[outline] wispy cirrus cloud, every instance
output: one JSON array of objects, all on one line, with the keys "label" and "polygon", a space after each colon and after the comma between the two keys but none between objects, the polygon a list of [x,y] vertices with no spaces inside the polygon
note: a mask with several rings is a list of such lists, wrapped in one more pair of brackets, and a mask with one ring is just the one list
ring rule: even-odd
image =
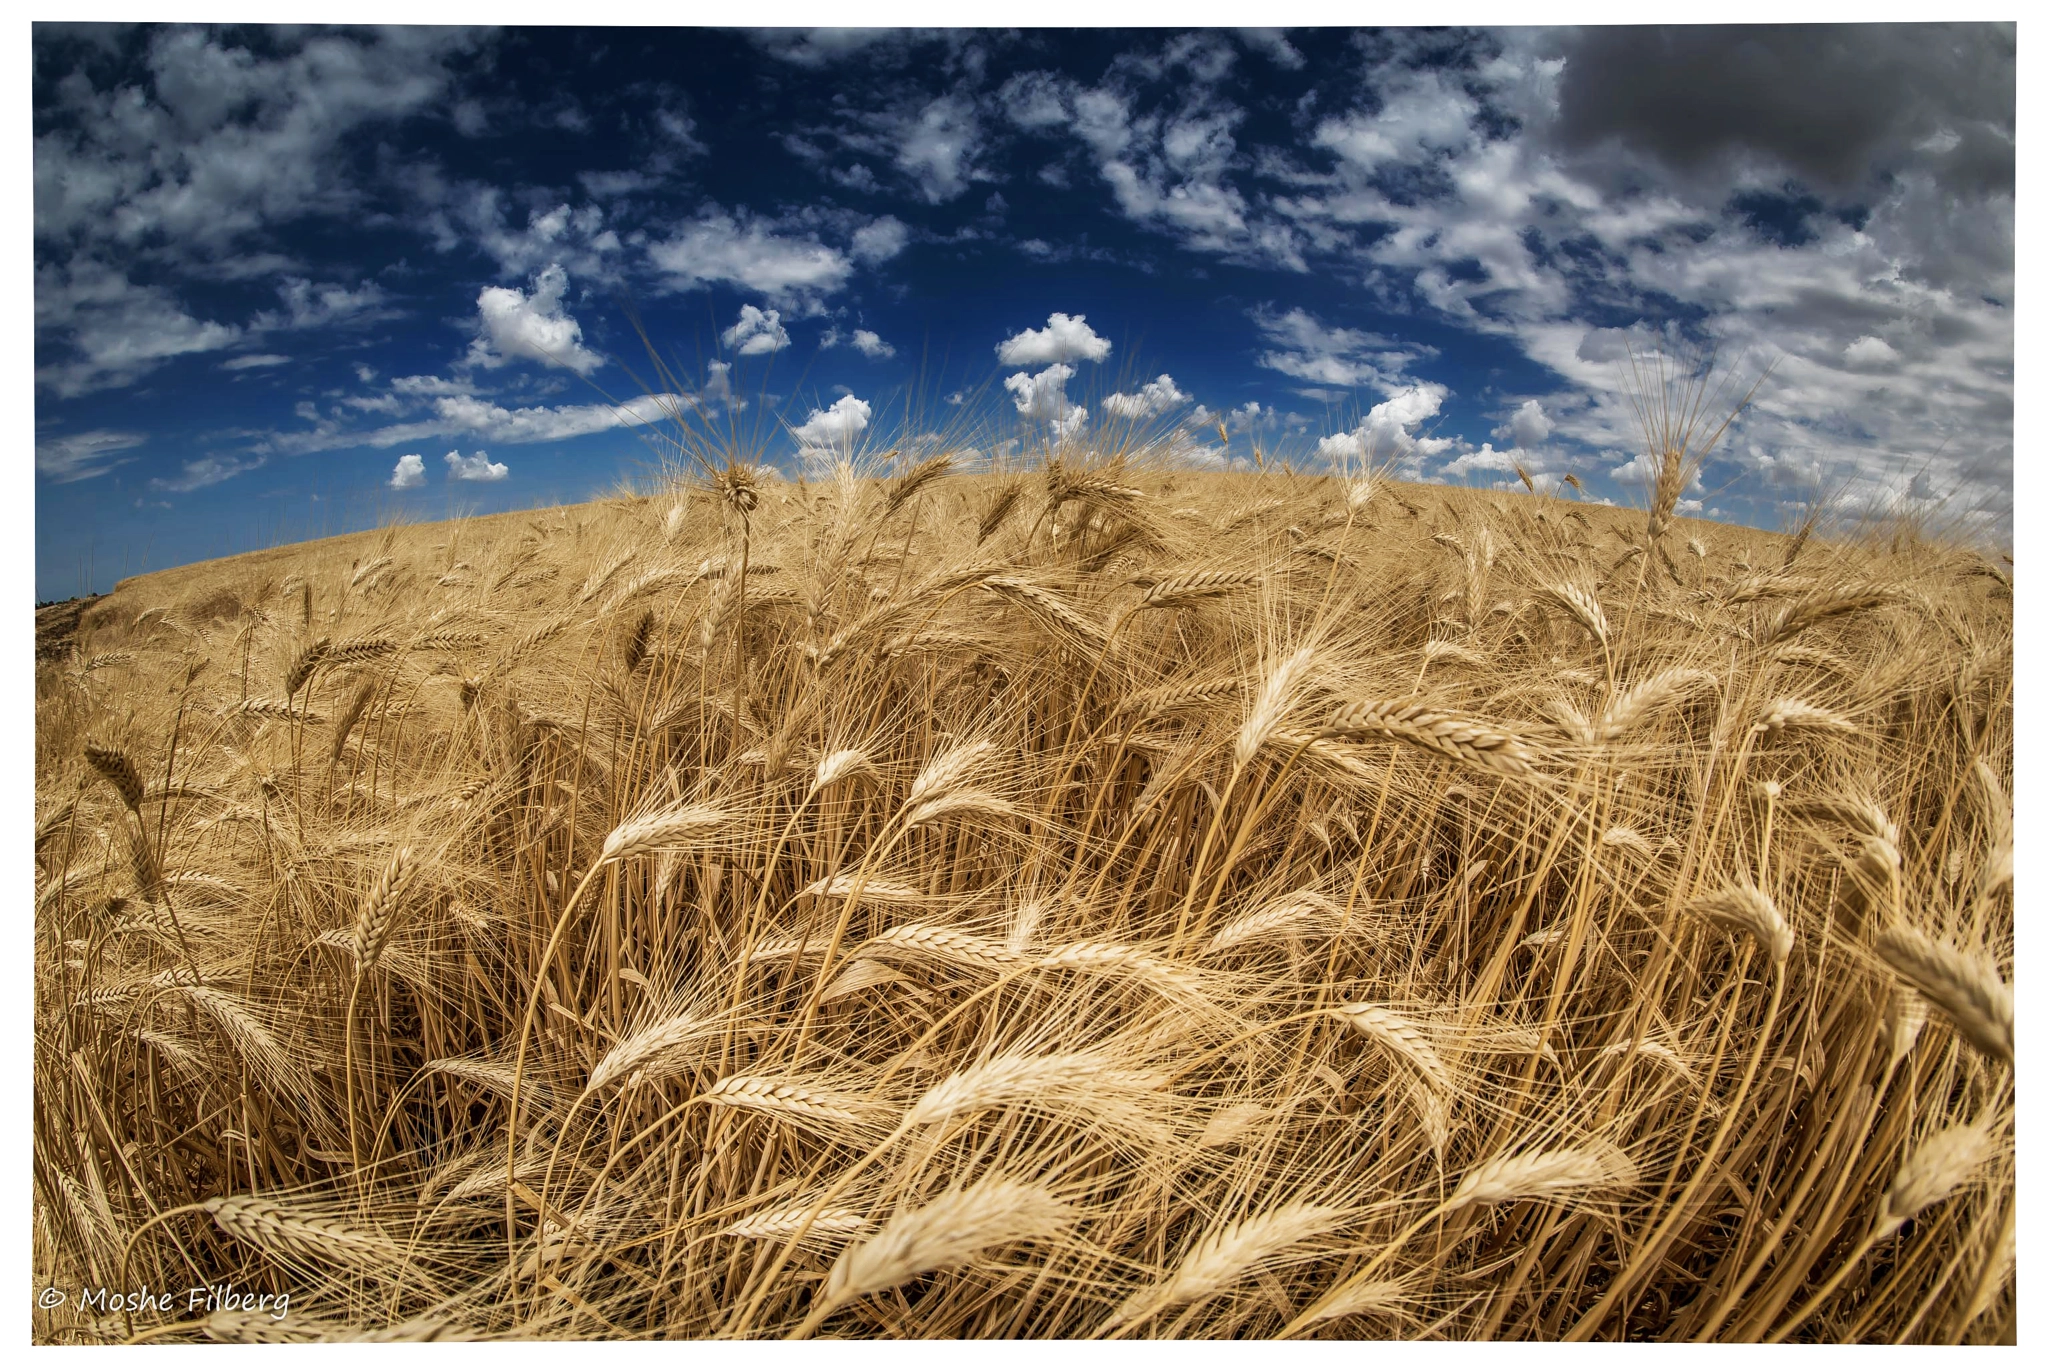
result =
[{"label": "wispy cirrus cloud", "polygon": [[146,434],[128,431],[96,429],[90,431],[37,438],[34,455],[36,472],[54,483],[72,483],[101,476],[134,458],[123,454],[143,445],[149,440]]}]

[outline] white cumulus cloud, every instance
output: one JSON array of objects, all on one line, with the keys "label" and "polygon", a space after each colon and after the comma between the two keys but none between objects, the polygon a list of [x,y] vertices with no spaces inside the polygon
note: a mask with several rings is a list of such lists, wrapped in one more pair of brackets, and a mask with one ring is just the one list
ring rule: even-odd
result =
[{"label": "white cumulus cloud", "polygon": [[1104,408],[1114,416],[1138,420],[1156,416],[1190,401],[1190,396],[1179,390],[1170,376],[1164,373],[1132,394],[1117,393],[1109,395],[1104,401]]},{"label": "white cumulus cloud", "polygon": [[1005,388],[1013,397],[1017,412],[1024,417],[1049,422],[1057,439],[1066,440],[1078,434],[1087,418],[1088,409],[1072,402],[1065,393],[1065,383],[1076,374],[1072,366],[1057,362],[1034,375],[1020,372],[1005,379]]},{"label": "white cumulus cloud", "polygon": [[820,338],[820,349],[829,349],[841,346],[850,346],[870,359],[886,359],[896,355],[896,348],[870,329],[855,329],[850,335],[840,332],[836,327],[827,330]]},{"label": "white cumulus cloud", "polygon": [[884,215],[858,229],[853,233],[850,244],[850,253],[855,260],[868,264],[877,264],[892,258],[903,250],[908,240],[908,227],[894,216]]},{"label": "white cumulus cloud", "polygon": [[1864,335],[1844,347],[1843,358],[1854,369],[1886,369],[1897,365],[1901,358],[1899,352],[1883,339],[1872,335]]},{"label": "white cumulus cloud", "polygon": [[826,410],[812,409],[806,421],[789,429],[802,450],[809,451],[826,450],[841,453],[850,452],[854,439],[868,427],[872,411],[871,405],[850,393],[841,397]]},{"label": "white cumulus cloud", "polygon": [[742,306],[736,323],[720,335],[724,345],[741,356],[770,354],[789,346],[792,340],[782,325],[779,311],[772,309],[764,311],[750,304]]},{"label": "white cumulus cloud", "polygon": [[[1432,444],[1418,441],[1411,431],[1417,424],[1438,414],[1448,391],[1439,384],[1422,382],[1398,391],[1371,409],[1362,423],[1352,431],[1321,438],[1318,452],[1335,462],[1346,465],[1358,463],[1380,464],[1405,458],[1417,453],[1432,454]],[[1439,450],[1448,442],[1435,444]]]},{"label": "white cumulus cloud", "polygon": [[490,461],[486,452],[480,450],[465,458],[457,451],[450,451],[444,457],[451,480],[471,482],[496,482],[507,478],[509,471],[508,466],[503,463]]},{"label": "white cumulus cloud", "polygon": [[934,100],[925,107],[916,121],[905,130],[896,157],[897,165],[917,183],[927,203],[940,204],[963,194],[973,174],[972,160],[981,140],[972,102],[949,95]]},{"label": "white cumulus cloud", "polygon": [[1034,375],[1021,372],[1012,375],[1005,380],[1005,389],[1013,395],[1017,411],[1025,417],[1049,420],[1063,418],[1071,406],[1063,387],[1076,373],[1073,367],[1057,362]]},{"label": "white cumulus cloud", "polygon": [[1515,447],[1524,450],[1530,450],[1543,444],[1549,437],[1553,429],[1549,416],[1544,410],[1539,400],[1529,398],[1520,405],[1506,424],[1494,431],[1493,436],[1512,440]]},{"label": "white cumulus cloud", "polygon": [[1004,366],[1035,366],[1083,359],[1100,363],[1111,351],[1111,342],[1097,335],[1086,323],[1084,315],[1070,315],[1055,312],[1050,315],[1046,327],[1036,330],[1027,329],[1007,339],[996,347],[999,363]]},{"label": "white cumulus cloud", "polygon": [[393,490],[408,490],[423,487],[426,481],[423,457],[417,454],[408,454],[400,457],[395,466],[388,484]]},{"label": "white cumulus cloud", "polygon": [[1258,356],[1258,364],[1314,385],[1348,388],[1371,384],[1397,384],[1403,367],[1416,356],[1416,350],[1377,334],[1326,325],[1299,307],[1280,314],[1269,308],[1258,308],[1251,316],[1268,348]]},{"label": "white cumulus cloud", "polygon": [[478,335],[469,348],[470,362],[492,369],[514,358],[534,359],[586,375],[603,364],[602,358],[583,347],[580,324],[562,307],[569,280],[560,264],[551,264],[535,276],[530,296],[516,288],[486,287],[478,296]]}]

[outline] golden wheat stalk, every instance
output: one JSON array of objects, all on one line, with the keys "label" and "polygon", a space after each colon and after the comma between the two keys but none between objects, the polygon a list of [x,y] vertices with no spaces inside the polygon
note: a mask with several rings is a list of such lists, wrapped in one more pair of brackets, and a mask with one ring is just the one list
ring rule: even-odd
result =
[{"label": "golden wheat stalk", "polygon": [[933,899],[919,889],[903,883],[842,873],[817,880],[799,890],[797,896],[830,899],[842,899],[852,896],[857,888],[863,901],[888,905],[921,905]]},{"label": "golden wheat stalk", "polygon": [[1129,695],[1118,704],[1115,711],[1118,715],[1136,711],[1141,722],[1175,710],[1238,696],[1242,688],[1241,682],[1232,679],[1165,686]]},{"label": "golden wheat stalk", "polygon": [[331,647],[330,637],[322,636],[309,643],[298,652],[287,669],[284,678],[285,693],[287,698],[294,697],[325,659]]},{"label": "golden wheat stalk", "polygon": [[1987,851],[1980,867],[1977,896],[1984,898],[2013,881],[2014,839],[2011,801],[1997,775],[1981,755],[1972,761],[1971,772],[1977,782],[1988,831]]},{"label": "golden wheat stalk", "polygon": [[889,483],[885,491],[883,518],[891,516],[926,487],[950,473],[956,460],[952,454],[942,452],[919,462]]},{"label": "golden wheat stalk", "polygon": [[389,555],[380,555],[360,565],[351,576],[349,583],[351,589],[361,586],[393,563],[393,558]]},{"label": "golden wheat stalk", "polygon": [[1060,1101],[1097,1114],[1136,1093],[1156,1092],[1166,1081],[1160,1074],[1117,1066],[1101,1051],[1080,1051],[1051,1055],[1003,1054],[949,1076],[926,1092],[906,1115],[906,1123],[928,1124],[979,1111]]},{"label": "golden wheat stalk", "polygon": [[1298,649],[1273,665],[1266,674],[1258,695],[1237,736],[1233,751],[1233,764],[1236,769],[1243,769],[1273,736],[1309,680],[1318,663],[1318,652],[1312,645]]},{"label": "golden wheat stalk", "polygon": [[829,753],[819,761],[808,791],[808,796],[813,796],[837,783],[861,776],[876,778],[876,771],[868,752],[857,748],[846,748]]},{"label": "golden wheat stalk", "polygon": [[1138,604],[1139,609],[1167,610],[1214,599],[1257,584],[1262,576],[1248,571],[1205,570],[1159,578],[1147,587]]},{"label": "golden wheat stalk", "polygon": [[1028,611],[1056,633],[1064,632],[1094,650],[1107,653],[1113,647],[1104,627],[1083,614],[1064,598],[1036,583],[1010,575],[991,575],[981,581],[981,586]]},{"label": "golden wheat stalk", "polygon": [[1175,966],[1134,946],[1100,941],[1081,941],[1057,947],[1035,962],[1038,969],[1064,969],[1140,980],[1156,990],[1200,1000],[1200,980],[1195,974]]},{"label": "golden wheat stalk", "polygon": [[514,1086],[514,1068],[509,1062],[463,1057],[449,1057],[431,1060],[422,1065],[422,1072],[444,1074],[503,1095],[510,1096]]},{"label": "golden wheat stalk", "polygon": [[1848,733],[1857,729],[1854,723],[1844,716],[1803,699],[1787,697],[1775,700],[1764,711],[1752,728],[1754,733],[1764,736],[1774,736],[1791,729],[1810,729]]},{"label": "golden wheat stalk", "polygon": [[1203,953],[1215,954],[1277,934],[1297,933],[1311,923],[1333,926],[1343,919],[1343,909],[1326,896],[1308,889],[1302,889],[1266,906],[1244,914],[1225,924],[1211,940]]},{"label": "golden wheat stalk", "polygon": [[1885,1019],[1885,1034],[1888,1046],[1887,1066],[1895,1069],[1911,1050],[1924,1027],[1928,1014],[1926,999],[1908,985],[1901,983],[1894,985],[1888,1001]]},{"label": "golden wheat stalk", "polygon": [[1634,729],[1649,717],[1679,701],[1685,694],[1698,688],[1712,686],[1718,682],[1712,674],[1704,670],[1686,667],[1670,667],[1641,681],[1616,696],[1601,713],[1597,728],[1599,739],[1610,741],[1617,739]]},{"label": "golden wheat stalk", "polygon": [[123,747],[86,742],[83,753],[90,766],[104,778],[120,797],[124,805],[139,818],[139,807],[145,796],[145,787],[132,759]]},{"label": "golden wheat stalk", "polygon": [[1414,1297],[1412,1286],[1407,1280],[1375,1280],[1346,1285],[1317,1303],[1303,1319],[1304,1325],[1365,1314],[1390,1314]]},{"label": "golden wheat stalk", "polygon": [[1385,1007],[1369,1004],[1347,1004],[1331,1010],[1330,1014],[1361,1034],[1381,1044],[1409,1065],[1440,1094],[1448,1095],[1454,1090],[1450,1071],[1419,1025]]},{"label": "golden wheat stalk", "polygon": [[1846,584],[1822,590],[1787,605],[1753,631],[1751,640],[1760,648],[1780,644],[1820,623],[1894,602],[1899,596],[1895,589],[1869,584]]},{"label": "golden wheat stalk", "polygon": [[849,957],[932,960],[998,972],[1024,960],[1023,954],[999,942],[934,923],[914,923],[894,928],[863,943]]}]

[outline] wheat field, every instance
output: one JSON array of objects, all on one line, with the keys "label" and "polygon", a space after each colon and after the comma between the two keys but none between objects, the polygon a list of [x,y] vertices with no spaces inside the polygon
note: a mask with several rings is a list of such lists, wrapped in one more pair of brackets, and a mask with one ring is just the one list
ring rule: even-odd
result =
[{"label": "wheat field", "polygon": [[1295,472],[1189,474],[1137,450],[1064,451],[1029,468],[966,474],[944,454],[793,483],[730,461],[583,506],[371,532],[132,579],[36,668],[34,1269],[41,1285],[162,1289],[221,1284],[289,1298],[290,1310],[69,1306],[35,1316],[41,1342],[954,1337],[1991,1342],[2014,1339],[2012,578],[1999,558],[1901,526],[1796,538],[1578,502]]}]

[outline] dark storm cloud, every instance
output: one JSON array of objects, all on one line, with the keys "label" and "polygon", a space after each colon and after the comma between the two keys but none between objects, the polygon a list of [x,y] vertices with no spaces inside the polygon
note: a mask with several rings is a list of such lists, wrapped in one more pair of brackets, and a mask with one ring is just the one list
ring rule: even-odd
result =
[{"label": "dark storm cloud", "polygon": [[1910,162],[1929,168],[1952,192],[2010,192],[2014,178],[2016,28],[2011,24],[1831,25],[1832,26],[1589,28],[1565,36],[1557,140],[1582,151],[1612,141],[1688,173],[1745,153],[1761,154],[1815,186],[1853,195],[1871,178]]}]

